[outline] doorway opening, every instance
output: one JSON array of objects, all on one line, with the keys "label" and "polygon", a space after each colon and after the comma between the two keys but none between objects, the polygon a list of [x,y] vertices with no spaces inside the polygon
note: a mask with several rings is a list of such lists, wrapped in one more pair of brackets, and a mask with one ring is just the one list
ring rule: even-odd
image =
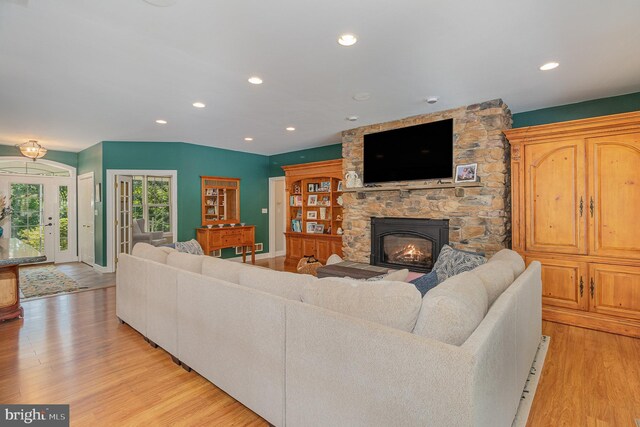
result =
[{"label": "doorway opening", "polygon": [[12,213],[1,225],[3,238],[19,239],[33,247],[47,257],[46,262],[60,263],[77,261],[76,216],[76,168],[61,163],[40,159],[36,162],[18,157],[5,157],[0,160],[0,197],[4,197],[6,206],[11,208]]},{"label": "doorway opening", "polygon": [[282,256],[286,255],[286,240],[285,236],[286,226],[286,198],[285,177],[273,177],[269,179],[269,253],[270,257]]}]

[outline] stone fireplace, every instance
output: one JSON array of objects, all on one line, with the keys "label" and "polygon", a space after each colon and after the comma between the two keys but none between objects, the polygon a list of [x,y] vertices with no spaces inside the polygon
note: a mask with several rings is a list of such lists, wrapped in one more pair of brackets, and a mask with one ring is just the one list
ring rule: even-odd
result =
[{"label": "stone fireplace", "polygon": [[438,256],[443,245],[449,242],[449,229],[448,220],[440,220],[405,218],[371,218],[371,247],[370,264],[390,268],[407,268],[412,271],[429,272]]},{"label": "stone fireplace", "polygon": [[[472,187],[456,186],[454,182],[443,188],[408,190],[388,190],[383,187],[407,185],[407,182],[385,184],[368,192],[346,191],[343,196],[343,230],[343,251],[345,259],[351,261],[369,263],[372,255],[371,218],[379,217],[448,220],[448,242],[453,247],[474,252],[482,252],[490,255],[510,245],[510,192],[509,147],[502,131],[511,127],[511,113],[502,100],[498,99],[477,104],[344,131],[342,135],[343,172],[354,171],[362,177],[363,155],[363,136],[366,134],[450,118],[454,118],[454,164],[477,163],[478,185]],[[422,257],[410,251],[400,252],[395,256],[402,258]],[[417,249],[423,252],[429,248],[417,245]],[[402,150],[401,141],[397,149]]]}]

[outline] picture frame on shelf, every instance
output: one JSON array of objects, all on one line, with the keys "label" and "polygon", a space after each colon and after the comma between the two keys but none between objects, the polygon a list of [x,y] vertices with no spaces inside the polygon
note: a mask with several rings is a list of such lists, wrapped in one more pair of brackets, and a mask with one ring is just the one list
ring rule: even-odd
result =
[{"label": "picture frame on shelf", "polygon": [[317,219],[317,216],[318,212],[312,210],[307,212],[307,219]]},{"label": "picture frame on shelf", "polygon": [[331,182],[329,181],[322,181],[320,184],[318,191],[321,192],[330,192],[331,184]]},{"label": "picture frame on shelf", "polygon": [[324,224],[316,224],[314,228],[314,233],[317,234],[323,234],[324,230]]},{"label": "picture frame on shelf", "polygon": [[308,198],[307,205],[310,206],[316,206],[317,204],[318,199],[316,198],[319,196],[315,195],[309,195]]},{"label": "picture frame on shelf", "polygon": [[315,228],[317,224],[316,222],[307,222],[306,225],[306,233],[311,233],[311,234],[315,233]]},{"label": "picture frame on shelf", "polygon": [[316,186],[316,184],[310,183],[308,184],[307,185],[307,192],[315,192]]},{"label": "picture frame on shelf", "polygon": [[466,164],[456,165],[455,183],[472,182],[477,182],[477,163],[473,163],[471,164]]},{"label": "picture frame on shelf", "polygon": [[343,186],[343,182],[341,180],[339,181],[338,182],[336,191],[344,191],[342,190]]},{"label": "picture frame on shelf", "polygon": [[293,193],[296,194],[300,194],[301,192],[301,188],[299,184],[294,184],[293,187]]}]

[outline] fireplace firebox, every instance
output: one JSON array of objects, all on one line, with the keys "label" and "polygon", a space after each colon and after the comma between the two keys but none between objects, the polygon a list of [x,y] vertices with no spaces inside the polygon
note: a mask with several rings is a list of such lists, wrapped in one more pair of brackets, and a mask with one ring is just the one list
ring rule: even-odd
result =
[{"label": "fireplace firebox", "polygon": [[412,271],[423,272],[430,272],[443,245],[449,243],[449,220],[441,220],[406,218],[384,218],[372,217],[371,222],[371,250],[370,263],[374,265],[392,268],[407,268]]}]

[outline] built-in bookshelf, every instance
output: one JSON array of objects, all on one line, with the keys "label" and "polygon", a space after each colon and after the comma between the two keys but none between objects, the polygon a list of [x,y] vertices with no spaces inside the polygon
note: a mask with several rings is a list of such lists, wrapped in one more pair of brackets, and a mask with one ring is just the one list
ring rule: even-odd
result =
[{"label": "built-in bookshelf", "polygon": [[342,160],[336,160],[283,167],[286,175],[286,184],[288,200],[287,219],[287,259],[293,261],[305,255],[314,255],[322,261],[332,253],[341,254],[341,239],[343,214],[342,185]]}]

